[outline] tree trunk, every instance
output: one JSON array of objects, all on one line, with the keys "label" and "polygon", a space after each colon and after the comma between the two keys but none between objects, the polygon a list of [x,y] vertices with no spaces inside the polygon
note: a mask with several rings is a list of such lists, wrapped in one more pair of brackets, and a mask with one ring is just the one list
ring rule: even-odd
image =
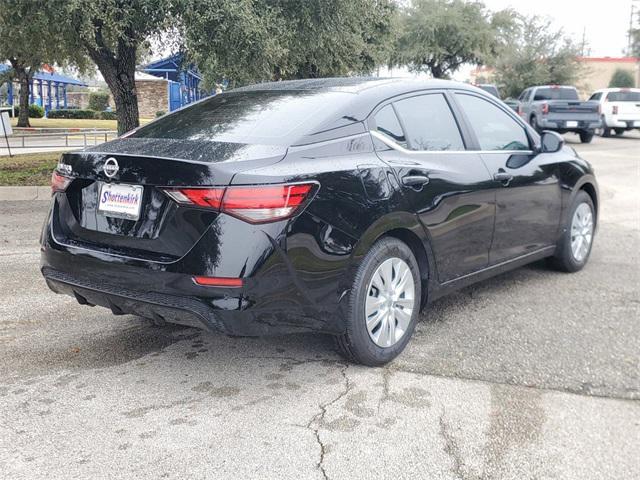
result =
[{"label": "tree trunk", "polygon": [[30,79],[28,74],[24,68],[18,68],[14,67],[14,70],[18,79],[20,87],[19,98],[19,111],[17,127],[30,127],[29,116],[29,87]]},{"label": "tree trunk", "polygon": [[119,42],[115,55],[105,49],[101,50],[89,49],[89,53],[92,59],[96,64],[111,92],[115,103],[118,128],[118,136],[139,126],[139,114],[135,78],[136,56],[136,46]]}]

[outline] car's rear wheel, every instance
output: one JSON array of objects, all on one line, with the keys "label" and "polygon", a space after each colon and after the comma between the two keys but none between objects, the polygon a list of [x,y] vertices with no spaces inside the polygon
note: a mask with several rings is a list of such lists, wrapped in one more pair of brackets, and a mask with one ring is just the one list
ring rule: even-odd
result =
[{"label": "car's rear wheel", "polygon": [[614,130],[616,135],[619,136],[623,135],[625,130],[622,128],[615,128]]},{"label": "car's rear wheel", "polygon": [[579,131],[579,136],[581,143],[590,143],[592,140],[594,135],[594,131],[592,130],[588,130],[584,131]]},{"label": "car's rear wheel", "polygon": [[551,259],[551,264],[555,267],[563,271],[570,272],[575,272],[582,269],[586,264],[590,255],[595,231],[596,222],[594,205],[590,196],[584,191],[579,191],[573,202],[567,224],[564,229],[562,236],[557,247],[556,254]]},{"label": "car's rear wheel", "polygon": [[603,115],[601,118],[602,127],[601,130],[601,136],[604,137],[610,137],[611,135],[611,130],[606,124],[605,118]]},{"label": "car's rear wheel", "polygon": [[337,343],[340,353],[352,361],[370,366],[380,366],[392,360],[404,350],[415,328],[419,314],[421,295],[421,279],[418,264],[411,250],[406,244],[395,238],[384,238],[376,243],[362,261],[355,278],[349,300],[345,333],[337,337]]}]

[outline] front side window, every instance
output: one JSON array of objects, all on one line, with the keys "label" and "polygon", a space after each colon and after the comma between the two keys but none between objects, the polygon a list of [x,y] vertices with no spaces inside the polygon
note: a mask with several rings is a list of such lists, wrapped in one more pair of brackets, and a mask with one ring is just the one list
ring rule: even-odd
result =
[{"label": "front side window", "polygon": [[601,99],[602,93],[594,93],[589,99],[589,101],[597,101]]},{"label": "front side window", "polygon": [[407,98],[399,101],[394,104],[405,128],[409,150],[430,151],[464,150],[465,148],[458,126],[446,100],[442,94],[428,94]]},{"label": "front side window", "polygon": [[495,105],[482,98],[462,93],[456,93],[456,97],[462,109],[466,115],[475,133],[482,150],[530,150],[529,141],[524,128],[508,114]]},{"label": "front side window", "polygon": [[407,144],[402,128],[396,115],[391,105],[387,105],[380,110],[374,117],[376,131],[381,133],[390,138],[400,145],[406,148]]}]

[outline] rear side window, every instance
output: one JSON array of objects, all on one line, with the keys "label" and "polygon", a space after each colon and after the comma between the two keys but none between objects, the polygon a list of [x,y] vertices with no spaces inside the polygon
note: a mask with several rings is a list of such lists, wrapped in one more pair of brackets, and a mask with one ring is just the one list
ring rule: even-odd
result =
[{"label": "rear side window", "polygon": [[421,151],[465,150],[464,144],[456,122],[447,102],[442,94],[429,94],[409,98],[399,101],[394,104],[405,128],[409,149]]},{"label": "rear side window", "polygon": [[469,120],[479,142],[481,149],[489,151],[502,150],[529,150],[529,142],[524,128],[508,114],[495,105],[482,98],[466,94],[456,93],[456,97],[462,109]]},{"label": "rear side window", "polygon": [[561,88],[546,87],[542,88],[538,88],[535,92],[534,101],[551,100],[564,100],[575,101],[579,100],[578,94],[576,90],[572,88]]},{"label": "rear side window", "polygon": [[602,93],[594,93],[589,99],[589,101],[598,101],[602,97]]},{"label": "rear side window", "polygon": [[407,144],[404,133],[393,108],[391,105],[387,105],[380,110],[375,116],[374,119],[377,131],[389,137],[402,146],[406,148]]},{"label": "rear side window", "polygon": [[640,92],[632,91],[621,91],[617,92],[610,92],[607,97],[607,100],[611,102],[640,102]]}]

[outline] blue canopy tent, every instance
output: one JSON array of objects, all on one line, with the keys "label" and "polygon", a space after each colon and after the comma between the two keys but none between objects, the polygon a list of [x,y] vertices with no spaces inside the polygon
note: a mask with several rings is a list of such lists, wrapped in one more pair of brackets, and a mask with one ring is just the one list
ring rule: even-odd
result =
[{"label": "blue canopy tent", "polygon": [[[47,114],[52,108],[55,99],[55,109],[63,108],[67,108],[67,85],[84,86],[88,85],[76,79],[55,73],[51,73],[44,71],[40,71],[35,73],[29,87],[29,102],[37,104],[44,107]],[[7,84],[7,103],[14,106],[14,82],[10,81]],[[0,74],[12,68],[5,64],[0,64]],[[46,87],[46,96],[45,93],[45,85]]]},{"label": "blue canopy tent", "polygon": [[203,79],[194,65],[184,65],[184,56],[179,53],[150,63],[141,69],[145,73],[158,77],[166,79],[168,82],[169,111],[173,111],[183,106],[198,100],[210,94],[199,87]]}]

